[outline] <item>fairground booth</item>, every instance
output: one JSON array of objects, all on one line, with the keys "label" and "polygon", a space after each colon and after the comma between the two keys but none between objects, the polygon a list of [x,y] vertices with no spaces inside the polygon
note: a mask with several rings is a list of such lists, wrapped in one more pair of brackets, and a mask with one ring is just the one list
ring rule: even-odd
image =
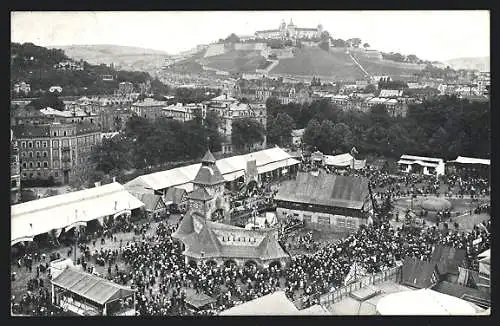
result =
[{"label": "fairground booth", "polygon": [[70,267],[68,267],[56,277],[51,280],[52,286],[52,303],[68,312],[81,316],[135,316],[135,289],[117,284],[92,274]]},{"label": "fairground booth", "polygon": [[447,162],[446,167],[447,173],[457,174],[462,176],[483,177],[488,178],[490,174],[490,159],[482,159],[466,157],[459,156],[454,160]]},{"label": "fairground booth", "polygon": [[419,174],[437,176],[444,175],[445,171],[445,164],[443,159],[439,158],[424,157],[420,156],[406,155],[402,155],[400,159],[397,163],[399,167],[402,172]]}]

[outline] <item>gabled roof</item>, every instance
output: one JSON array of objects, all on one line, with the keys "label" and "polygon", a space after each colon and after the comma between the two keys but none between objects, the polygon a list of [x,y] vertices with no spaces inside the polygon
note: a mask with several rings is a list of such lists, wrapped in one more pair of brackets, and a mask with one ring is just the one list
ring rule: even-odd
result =
[{"label": "gabled roof", "polygon": [[68,267],[63,272],[53,279],[51,280],[52,284],[65,289],[98,304],[102,305],[115,299],[126,297],[133,294],[134,290],[128,287],[120,285],[89,273],[84,272],[74,268]]},{"label": "gabled roof", "polygon": [[361,209],[369,195],[368,184],[368,179],[364,177],[343,176],[321,173],[317,176],[304,172],[299,172],[295,180],[291,180],[283,182],[274,200],[322,205],[333,207],[340,207],[356,209]]},{"label": "gabled roof", "polygon": [[183,197],[187,195],[187,193],[185,189],[178,188],[174,187],[168,189],[165,195],[165,199],[168,201],[170,201],[175,204],[180,204],[182,201]]},{"label": "gabled roof", "polygon": [[198,188],[196,189],[188,195],[188,198],[191,199],[205,201],[207,201],[213,198],[204,188]]},{"label": "gabled roof", "polygon": [[440,274],[451,274],[458,275],[459,273],[458,267],[461,266],[464,261],[467,252],[463,249],[459,249],[452,247],[437,245],[432,252],[431,261],[438,265],[438,270]]},{"label": "gabled roof", "polygon": [[154,211],[158,209],[165,208],[166,208],[166,206],[161,196],[150,193],[142,193],[140,199],[144,204],[145,205],[145,209],[149,211]]},{"label": "gabled roof", "polygon": [[428,288],[437,283],[437,268],[436,263],[420,260],[413,258],[407,258],[404,262],[402,268],[402,279],[401,283],[405,285],[411,286],[417,288]]}]

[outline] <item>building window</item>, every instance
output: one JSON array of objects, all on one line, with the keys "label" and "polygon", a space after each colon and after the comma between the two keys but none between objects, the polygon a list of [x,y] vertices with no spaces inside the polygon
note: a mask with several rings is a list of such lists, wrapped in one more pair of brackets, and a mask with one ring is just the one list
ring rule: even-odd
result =
[{"label": "building window", "polygon": [[17,186],[17,180],[11,180],[11,188],[16,188]]},{"label": "building window", "polygon": [[27,163],[25,162],[23,162],[22,165],[23,168],[27,168]]},{"label": "building window", "polygon": [[36,157],[38,158],[41,157],[41,154],[38,150],[36,153]]},{"label": "building window", "polygon": [[29,158],[33,158],[33,152],[30,151],[29,154]]},{"label": "building window", "polygon": [[59,174],[56,170],[54,173],[55,178],[56,177],[60,176],[59,175]]},{"label": "building window", "polygon": [[37,161],[37,168],[40,168],[41,166],[41,162],[39,161]]},{"label": "building window", "polygon": [[47,142],[45,141],[42,142],[42,147],[46,148],[47,146]]},{"label": "building window", "polygon": [[28,148],[32,148],[33,147],[33,143],[31,142],[32,141],[28,142]]},{"label": "building window", "polygon": [[37,172],[37,176],[40,177],[41,176],[41,172]]},{"label": "building window", "polygon": [[45,159],[48,155],[47,151],[43,151],[43,156]]},{"label": "building window", "polygon": [[24,173],[22,175],[25,179],[27,175],[28,174]]},{"label": "building window", "polygon": [[29,162],[29,168],[33,168],[33,162]]},{"label": "building window", "polygon": [[46,162],[43,162],[43,166],[44,168],[48,168],[48,162],[44,161]]},{"label": "building window", "polygon": [[56,149],[59,145],[59,141],[58,140],[54,140],[52,143],[53,147],[56,147]]},{"label": "building window", "polygon": [[54,137],[57,137],[58,133],[57,135],[57,131],[54,131],[53,134]]},{"label": "building window", "polygon": [[27,153],[26,152],[22,152],[21,155],[23,158],[27,157]]},{"label": "building window", "polygon": [[24,140],[22,143],[21,141],[21,146],[22,148],[26,148],[26,143]]},{"label": "building window", "polygon": [[35,144],[35,148],[39,148],[40,146],[40,141],[36,141]]},{"label": "building window", "polygon": [[67,136],[67,132],[65,130],[63,133],[63,136]]}]

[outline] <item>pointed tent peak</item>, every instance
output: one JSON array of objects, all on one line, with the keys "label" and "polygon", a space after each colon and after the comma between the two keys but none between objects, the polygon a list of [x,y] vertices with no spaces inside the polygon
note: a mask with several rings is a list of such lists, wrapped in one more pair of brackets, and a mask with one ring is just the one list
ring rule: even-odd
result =
[{"label": "pointed tent peak", "polygon": [[294,26],[292,19],[290,19],[289,27],[290,26]]},{"label": "pointed tent peak", "polygon": [[202,163],[211,163],[215,164],[216,163],[216,159],[215,158],[211,152],[209,148],[206,153],[202,159]]}]

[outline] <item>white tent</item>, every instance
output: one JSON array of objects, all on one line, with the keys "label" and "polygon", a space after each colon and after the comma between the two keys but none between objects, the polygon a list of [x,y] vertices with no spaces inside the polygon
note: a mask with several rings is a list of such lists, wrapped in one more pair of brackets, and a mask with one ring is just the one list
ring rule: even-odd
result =
[{"label": "white tent", "polygon": [[477,310],[467,301],[429,289],[419,289],[421,290],[399,292],[388,295],[380,300],[377,305],[377,312],[381,315],[475,315]]},{"label": "white tent", "polygon": [[286,296],[283,291],[279,291],[272,293],[244,303],[223,311],[219,314],[222,316],[239,315],[297,315],[299,310],[295,306]]},{"label": "white tent", "polygon": [[137,208],[144,206],[142,202],[129,193],[125,189],[121,184],[116,182],[97,187],[50,197],[18,204],[11,207],[11,246],[21,241],[28,241],[32,240],[34,236],[73,225],[82,223],[112,215],[128,212]]}]

